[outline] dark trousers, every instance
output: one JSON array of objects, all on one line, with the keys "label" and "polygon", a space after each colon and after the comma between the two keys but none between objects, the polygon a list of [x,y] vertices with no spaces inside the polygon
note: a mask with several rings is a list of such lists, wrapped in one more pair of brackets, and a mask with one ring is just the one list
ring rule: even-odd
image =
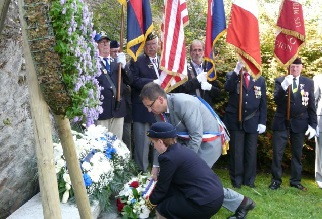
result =
[{"label": "dark trousers", "polygon": [[301,160],[302,156],[302,150],[304,142],[305,133],[294,133],[291,131],[284,130],[286,131],[274,131],[272,139],[273,147],[273,157],[271,170],[272,172],[272,181],[280,183],[282,182],[282,166],[281,168],[283,154],[286,146],[288,142],[288,138],[290,138],[292,156],[291,161],[291,173],[290,184],[296,185],[300,184],[302,175],[302,164]]},{"label": "dark trousers", "polygon": [[171,195],[168,195],[162,202],[157,205],[157,211],[164,217],[168,219],[208,219],[218,212],[222,205],[224,197],[223,195],[210,203],[204,205],[200,205],[196,204],[189,199],[185,198],[181,192],[177,190],[172,187]]},{"label": "dark trousers", "polygon": [[242,185],[240,184],[250,185],[254,184],[256,175],[257,163],[257,145],[258,133],[246,133],[243,131],[229,131],[230,135],[230,140],[229,145],[230,147],[228,152],[230,153],[230,168],[229,172],[231,181],[233,185]]}]

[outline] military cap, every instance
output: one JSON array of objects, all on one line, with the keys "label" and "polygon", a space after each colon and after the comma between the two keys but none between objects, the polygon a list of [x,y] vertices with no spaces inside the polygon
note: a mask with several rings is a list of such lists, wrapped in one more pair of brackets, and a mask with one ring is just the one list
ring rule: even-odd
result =
[{"label": "military cap", "polygon": [[302,64],[301,58],[297,57],[293,62],[292,64]]},{"label": "military cap", "polygon": [[157,122],[153,124],[152,124],[150,128],[151,129],[147,131],[147,136],[151,138],[165,139],[166,138],[175,138],[177,135],[176,128],[172,124],[165,122]]},{"label": "military cap", "polygon": [[109,41],[110,41],[110,39],[107,35],[105,31],[101,31],[95,35],[94,40],[97,42],[105,38],[106,39]]},{"label": "military cap", "polygon": [[110,43],[110,48],[116,48],[120,47],[119,43],[115,40],[112,40]]},{"label": "military cap", "polygon": [[149,41],[154,39],[157,38],[157,34],[156,36],[155,34],[151,32],[152,33],[148,34],[146,41]]}]

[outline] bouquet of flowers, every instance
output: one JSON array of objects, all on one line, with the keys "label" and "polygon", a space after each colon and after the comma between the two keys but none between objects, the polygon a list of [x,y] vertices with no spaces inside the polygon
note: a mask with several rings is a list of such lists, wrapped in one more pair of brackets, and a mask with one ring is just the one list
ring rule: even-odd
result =
[{"label": "bouquet of flowers", "polygon": [[142,218],[148,218],[151,212],[146,204],[146,199],[152,191],[154,187],[156,182],[148,176],[139,174],[138,176],[133,178],[125,184],[123,188],[116,197],[117,197],[117,204],[118,212],[123,215],[123,218],[135,218],[133,219]]},{"label": "bouquet of flowers", "polygon": [[[131,168],[130,153],[126,145],[104,127],[100,126],[90,125],[84,133],[73,131],[72,132],[78,157],[83,175],[84,181],[88,194],[93,198],[98,199],[104,208],[109,203],[109,199],[112,193],[121,190],[117,186],[120,181],[124,182],[128,180],[132,174]],[[59,143],[54,143],[54,151],[56,170],[58,180],[59,192],[63,203],[67,202],[69,198],[73,196],[73,191],[61,144]]]}]

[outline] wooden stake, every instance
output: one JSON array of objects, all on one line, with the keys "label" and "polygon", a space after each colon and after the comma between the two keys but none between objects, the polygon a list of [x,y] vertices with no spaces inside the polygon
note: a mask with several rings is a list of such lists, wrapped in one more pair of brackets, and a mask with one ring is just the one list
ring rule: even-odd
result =
[{"label": "wooden stake", "polygon": [[51,129],[48,106],[46,103],[39,87],[38,81],[29,46],[26,31],[26,24],[23,17],[23,0],[18,0],[20,20],[22,27],[22,31],[24,55],[26,60],[27,78],[30,99],[31,113],[34,127],[35,143],[35,148],[36,150],[39,179],[40,191],[43,209],[44,219],[61,219],[61,213],[60,204],[55,166],[53,152],[52,134]]}]

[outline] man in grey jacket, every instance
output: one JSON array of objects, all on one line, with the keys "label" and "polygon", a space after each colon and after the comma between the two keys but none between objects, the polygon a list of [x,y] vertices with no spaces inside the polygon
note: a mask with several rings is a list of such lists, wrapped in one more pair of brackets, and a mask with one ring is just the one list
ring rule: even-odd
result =
[{"label": "man in grey jacket", "polygon": [[[149,112],[153,112],[155,114],[157,121],[164,121],[172,124],[177,128],[178,142],[179,142],[196,152],[211,168],[216,161],[217,161],[221,154],[222,150],[222,140],[224,132],[220,123],[221,121],[212,114],[205,104],[196,97],[186,94],[181,93],[175,94],[166,94],[164,90],[157,84],[152,82],[145,85],[142,90],[140,96],[143,103]],[[223,206],[227,209],[236,213],[230,217],[230,219],[245,218],[249,210],[251,210],[255,207],[255,203],[253,200],[230,189],[224,187],[224,201]],[[159,170],[156,157],[155,156],[153,168],[151,172],[155,180]]]},{"label": "man in grey jacket", "polygon": [[314,92],[316,109],[318,126],[317,127],[317,136],[315,140],[316,140],[316,148],[315,167],[315,176],[316,184],[317,182],[319,188],[322,188],[322,143],[321,139],[322,123],[322,74],[313,77],[314,85]]}]

